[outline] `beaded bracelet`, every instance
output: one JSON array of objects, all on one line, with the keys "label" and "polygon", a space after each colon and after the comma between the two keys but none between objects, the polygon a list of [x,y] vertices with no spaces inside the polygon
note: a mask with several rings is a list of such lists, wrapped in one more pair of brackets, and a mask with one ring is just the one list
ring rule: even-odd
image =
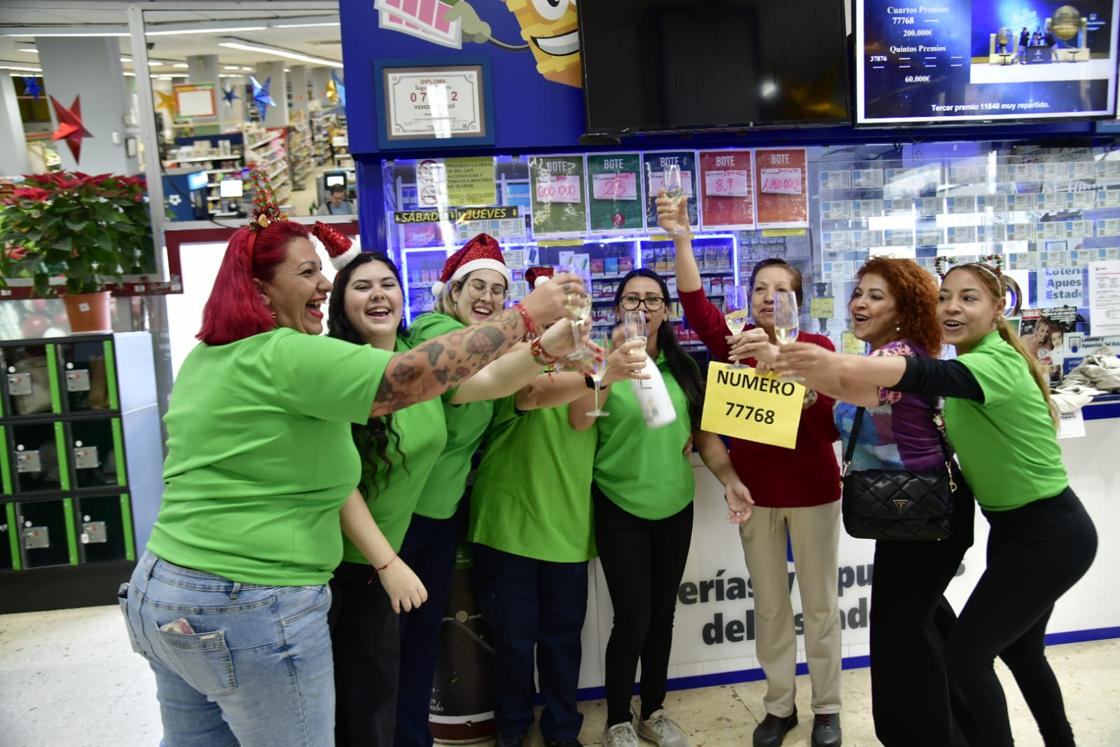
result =
[{"label": "beaded bracelet", "polygon": [[526,327],[526,332],[525,339],[535,338],[539,337],[539,330],[535,322],[520,302],[513,304],[513,308],[520,315]]},{"label": "beaded bracelet", "polygon": [[548,353],[544,349],[540,337],[533,339],[530,345],[530,351],[534,361],[543,367],[550,367],[556,363],[557,358]]}]

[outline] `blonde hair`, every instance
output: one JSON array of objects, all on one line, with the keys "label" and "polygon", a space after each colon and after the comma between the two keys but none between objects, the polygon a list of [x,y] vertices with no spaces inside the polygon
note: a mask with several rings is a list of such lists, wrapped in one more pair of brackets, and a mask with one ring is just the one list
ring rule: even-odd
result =
[{"label": "blonde hair", "polygon": [[448,282],[442,291],[436,298],[433,308],[435,311],[459,319],[456,315],[457,310],[456,305],[451,299],[452,288],[457,284],[461,287],[462,281],[460,280]]},{"label": "blonde hair", "polygon": [[[1013,330],[1005,317],[1001,313],[996,320],[995,325],[1002,339],[1010,345],[1024,360],[1032,377],[1039,389],[1046,404],[1055,428],[1059,426],[1059,416],[1050,394],[1049,379],[1035,356],[1031,354],[1018,334]],[[1011,285],[1008,278],[994,272],[989,267],[976,263],[955,266],[945,273],[944,277],[957,270],[969,270],[973,275],[997,301],[1003,300]],[[979,268],[986,272],[978,272]]]}]

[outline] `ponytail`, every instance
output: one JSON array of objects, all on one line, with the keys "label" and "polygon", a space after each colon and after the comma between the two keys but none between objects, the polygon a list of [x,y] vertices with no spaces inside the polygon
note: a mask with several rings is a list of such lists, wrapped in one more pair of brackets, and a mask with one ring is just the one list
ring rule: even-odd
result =
[{"label": "ponytail", "polygon": [[1011,327],[1004,316],[999,316],[996,321],[996,327],[1002,339],[1015,349],[1018,354],[1022,356],[1034,381],[1039,388],[1049,411],[1051,419],[1057,430],[1059,423],[1059,415],[1051,397],[1048,377],[1035,357],[1026,348],[1021,338]]}]

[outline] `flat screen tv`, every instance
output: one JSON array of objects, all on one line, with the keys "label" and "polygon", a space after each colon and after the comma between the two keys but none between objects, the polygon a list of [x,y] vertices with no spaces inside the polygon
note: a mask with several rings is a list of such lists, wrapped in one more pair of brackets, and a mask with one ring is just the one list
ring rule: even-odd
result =
[{"label": "flat screen tv", "polygon": [[1116,113],[1117,21],[1120,0],[938,0],[926,3],[911,3],[894,0],[855,0],[854,16],[856,59],[856,125],[943,124],[985,121],[1008,121],[1108,117]]},{"label": "flat screen tv", "polygon": [[612,135],[664,131],[733,130],[760,127],[850,123],[848,55],[842,0],[598,0],[578,3],[587,135]]}]

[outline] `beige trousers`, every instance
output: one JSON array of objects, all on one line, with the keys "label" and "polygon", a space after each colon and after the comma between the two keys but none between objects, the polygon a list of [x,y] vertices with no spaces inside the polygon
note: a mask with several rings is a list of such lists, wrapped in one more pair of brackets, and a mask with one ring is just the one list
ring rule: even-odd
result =
[{"label": "beige trousers", "polygon": [[753,591],[757,634],[756,654],[768,681],[764,704],[767,713],[780,717],[788,717],[795,710],[797,644],[787,565],[787,531],[792,545],[795,572],[803,608],[805,649],[812,687],[812,710],[817,714],[839,713],[841,705],[841,629],[838,605],[837,571],[840,504],[839,500],[821,506],[792,508],[754,507],[752,517],[739,529]]}]

